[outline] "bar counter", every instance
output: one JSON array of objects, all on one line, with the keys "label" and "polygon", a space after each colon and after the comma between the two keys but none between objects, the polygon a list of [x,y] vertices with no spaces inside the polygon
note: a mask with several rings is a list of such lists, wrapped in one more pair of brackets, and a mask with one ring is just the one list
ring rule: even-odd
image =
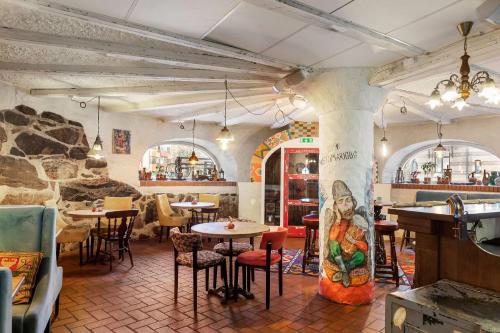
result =
[{"label": "bar counter", "polygon": [[425,190],[446,191],[469,192],[493,192],[500,193],[500,186],[484,185],[469,185],[447,184],[434,184],[412,183],[392,183],[391,186],[394,189],[408,189]]},{"label": "bar counter", "polygon": [[237,186],[237,183],[232,181],[191,181],[185,180],[187,181],[167,180],[155,180],[157,181],[149,180],[140,180],[140,187],[163,186]]},{"label": "bar counter", "polygon": [[[392,208],[388,210],[389,214],[397,215],[397,222],[401,228],[416,232],[415,275],[413,288],[431,284],[441,279],[447,279],[469,284],[478,287],[500,292],[500,257],[489,254],[481,250],[470,240],[459,240],[456,236],[455,224],[448,206],[436,206],[432,207],[416,207]],[[466,204],[465,208],[470,220],[492,218],[500,218],[500,204]]]}]

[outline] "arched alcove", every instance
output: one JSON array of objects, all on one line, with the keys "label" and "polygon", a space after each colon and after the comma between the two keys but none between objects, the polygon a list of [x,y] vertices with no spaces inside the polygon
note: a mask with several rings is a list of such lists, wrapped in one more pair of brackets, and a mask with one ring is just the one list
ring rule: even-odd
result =
[{"label": "arched alcove", "polygon": [[[223,150],[216,144],[212,142],[205,140],[199,139],[195,139],[194,142],[196,150],[199,150],[206,154],[209,158],[213,160],[219,169],[222,168],[225,174],[225,178],[228,180],[237,180],[237,165],[235,160],[230,154]],[[142,157],[146,154],[148,150],[154,147],[161,145],[171,145],[175,144],[180,145],[192,146],[192,139],[188,138],[171,138],[173,139],[163,140],[150,145],[143,153],[141,157],[142,162]]]},{"label": "arched alcove", "polygon": [[[391,155],[387,160],[384,166],[381,177],[382,183],[391,183],[394,179],[397,169],[405,163],[413,154],[426,149],[431,149],[439,143],[439,139],[434,139],[416,143],[400,149]],[[451,139],[442,139],[442,144],[446,146],[465,146],[477,148],[496,156],[496,154],[489,148],[471,141]]]}]

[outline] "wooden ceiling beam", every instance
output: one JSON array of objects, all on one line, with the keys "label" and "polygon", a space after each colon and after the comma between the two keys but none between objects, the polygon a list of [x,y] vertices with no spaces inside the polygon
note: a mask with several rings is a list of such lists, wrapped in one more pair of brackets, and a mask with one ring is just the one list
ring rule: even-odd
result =
[{"label": "wooden ceiling beam", "polygon": [[[37,89],[31,89],[29,93],[35,96],[52,96],[56,97],[69,96],[76,96],[87,97],[100,96],[121,97],[133,95],[177,95],[197,93],[201,94],[218,93],[225,91],[223,83],[206,83],[167,82],[157,85],[121,87],[85,88],[59,88]],[[230,85],[231,92],[242,92],[246,91],[261,92],[268,92],[272,89],[269,85],[238,83],[234,83]]]},{"label": "wooden ceiling beam", "polygon": [[38,64],[6,62],[0,62],[0,71],[20,73],[44,74],[58,74],[88,76],[104,76],[156,80],[194,82],[222,82],[226,79],[232,83],[234,82],[239,83],[245,82],[250,83],[273,83],[272,79],[268,77],[254,74],[234,73],[226,73],[218,71],[201,70],[181,68],[151,67],[113,66],[87,65]]},{"label": "wooden ceiling beam", "polygon": [[143,47],[115,42],[57,35],[5,27],[0,27],[0,40],[63,48],[90,51],[134,61],[139,61],[173,66],[187,68],[212,70],[236,73],[247,73],[258,74],[278,78],[283,76],[287,73],[273,67],[253,63],[246,61],[212,54],[202,53],[188,48],[192,52],[182,52],[154,47]]},{"label": "wooden ceiling beam", "polygon": [[311,25],[334,31],[357,40],[365,42],[405,55],[415,55],[425,53],[425,50],[390,36],[367,27],[339,17],[299,1],[295,0],[245,0],[245,1],[269,10],[294,18]]},{"label": "wooden ceiling beam", "polygon": [[294,69],[296,65],[288,63],[272,58],[241,49],[208,41],[184,36],[163,30],[131,22],[125,20],[83,10],[81,10],[50,2],[33,0],[5,0],[17,5],[22,5],[33,9],[79,20],[92,24],[109,28],[131,34],[165,42],[171,44],[182,46],[227,57],[239,59],[281,69],[287,71]]},{"label": "wooden ceiling beam", "polygon": [[[396,61],[378,68],[369,80],[370,85],[386,87],[394,87],[398,85],[436,75],[436,74],[454,72],[458,73],[460,64],[460,57],[463,53],[463,40],[457,42],[442,48],[436,51]],[[471,57],[471,61],[475,63],[485,62],[489,60],[497,59],[500,52],[500,28],[481,35],[472,36],[468,38],[468,52]]]},{"label": "wooden ceiling beam", "polygon": [[[214,104],[218,104],[220,108],[224,108],[224,103],[225,97],[224,93],[219,93],[215,94],[195,94],[175,96],[155,99],[137,103],[134,107],[128,109],[114,110],[110,109],[107,111],[115,111],[128,112],[176,109],[188,107],[196,107]],[[235,96],[239,101],[256,100],[266,99],[270,100],[277,95],[273,93],[261,94],[257,92],[248,91]]]}]

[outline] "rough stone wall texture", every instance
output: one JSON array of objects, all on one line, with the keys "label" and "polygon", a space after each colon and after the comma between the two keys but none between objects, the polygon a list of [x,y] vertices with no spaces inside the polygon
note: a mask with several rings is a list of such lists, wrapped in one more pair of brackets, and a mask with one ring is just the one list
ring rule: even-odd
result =
[{"label": "rough stone wall texture", "polygon": [[[134,200],[134,207],[140,210],[135,227],[134,237],[149,237],[156,233],[157,219],[155,203],[155,195],[142,195],[134,186],[108,178],[107,161],[87,158],[86,154],[89,150],[89,145],[82,125],[52,112],[44,111],[39,114],[33,109],[24,105],[18,105],[14,109],[0,110],[0,205],[37,204],[43,205],[50,201],[56,203],[66,222],[71,223],[75,222],[64,213],[71,210],[88,208],[92,205],[102,206],[104,196],[132,196]],[[237,216],[238,199],[236,194],[222,194],[221,199],[221,217]],[[199,195],[196,193],[179,195],[169,194],[171,201],[190,201]]]}]

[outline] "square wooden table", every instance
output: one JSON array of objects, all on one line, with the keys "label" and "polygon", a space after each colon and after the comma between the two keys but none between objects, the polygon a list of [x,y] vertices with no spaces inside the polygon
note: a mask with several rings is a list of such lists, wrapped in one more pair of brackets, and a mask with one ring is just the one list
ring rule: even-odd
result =
[{"label": "square wooden table", "polygon": [[14,299],[23,284],[24,284],[25,280],[25,276],[17,276],[12,278],[12,299]]}]

